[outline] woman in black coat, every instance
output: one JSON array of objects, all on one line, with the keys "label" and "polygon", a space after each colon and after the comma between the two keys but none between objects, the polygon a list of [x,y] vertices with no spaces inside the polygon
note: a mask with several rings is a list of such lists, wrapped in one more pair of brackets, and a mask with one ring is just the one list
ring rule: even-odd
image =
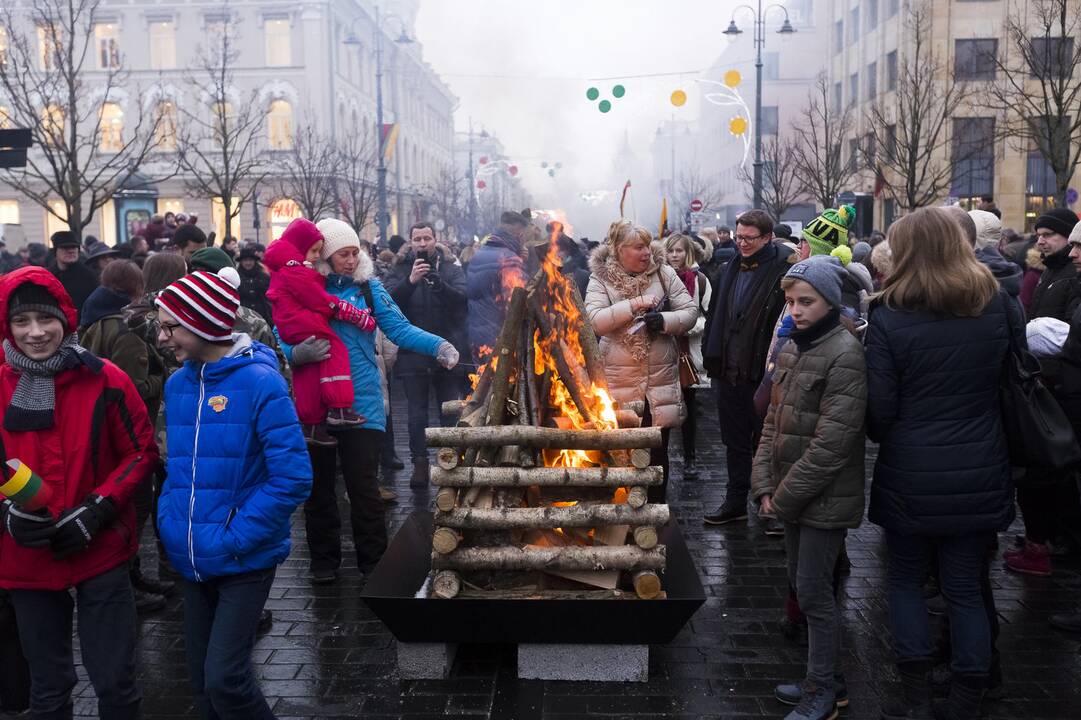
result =
[{"label": "woman in black coat", "polygon": [[952,218],[942,210],[929,208],[907,215],[890,227],[889,240],[895,265],[871,311],[867,339],[869,437],[880,443],[871,494],[869,519],[886,530],[889,567],[888,594],[890,621],[904,693],[904,705],[884,711],[883,718],[931,719],[929,673],[933,648],[922,590],[932,552],[938,559],[940,586],[947,602],[952,638],[952,678],[947,719],[977,718],[991,663],[991,627],[981,590],[981,574],[995,533],[1006,528],[1013,519],[1013,488],[998,396],[999,378],[1009,344],[1005,301],[990,271],[980,264]]}]

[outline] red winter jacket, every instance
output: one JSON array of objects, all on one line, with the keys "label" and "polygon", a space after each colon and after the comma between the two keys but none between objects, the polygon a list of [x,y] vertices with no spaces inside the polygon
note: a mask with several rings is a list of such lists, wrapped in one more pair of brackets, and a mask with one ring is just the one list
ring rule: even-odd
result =
[{"label": "red winter jacket", "polygon": [[[55,561],[49,549],[31,549],[20,546],[5,532],[0,532],[0,589],[63,590],[129,561],[137,549],[135,513],[131,498],[138,484],[148,481],[160,457],[144,405],[127,374],[104,359],[97,371],[84,365],[56,375],[56,425],[48,430],[16,432],[5,429],[0,421],[0,463],[16,457],[37,473],[52,490],[52,499],[47,508],[55,518],[64,510],[81,504],[90,493],[110,498],[118,508],[117,520],[96,535],[86,550],[65,560]],[[13,289],[28,281],[44,287],[56,298],[68,319],[68,328],[76,327],[76,312],[68,295],[53,275],[41,268],[27,267],[0,278],[0,337],[12,341],[8,320],[8,302]],[[6,363],[0,366],[0,413],[9,406],[20,374]]]},{"label": "red winter jacket", "polygon": [[325,291],[326,279],[316,270],[303,265],[304,254],[284,236],[269,246],[264,257],[264,263],[270,271],[270,283],[266,297],[271,303],[273,321],[281,339],[292,346],[312,336],[328,340],[336,337],[329,324],[334,307],[341,301]]}]

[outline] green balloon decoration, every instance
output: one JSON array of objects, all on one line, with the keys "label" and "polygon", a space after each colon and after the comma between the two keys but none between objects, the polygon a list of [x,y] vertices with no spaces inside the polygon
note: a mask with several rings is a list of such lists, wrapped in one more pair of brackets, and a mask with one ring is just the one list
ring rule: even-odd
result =
[{"label": "green balloon decoration", "polygon": [[590,87],[587,91],[586,95],[588,100],[593,101],[597,100],[600,94],[599,90],[595,87]]},{"label": "green balloon decoration", "polygon": [[612,92],[613,96],[618,99],[623,97],[625,94],[625,89],[623,85],[614,85]]},{"label": "green balloon decoration", "polygon": [[608,113],[611,109],[611,103],[607,100],[602,100],[598,105],[598,109],[603,113]]}]

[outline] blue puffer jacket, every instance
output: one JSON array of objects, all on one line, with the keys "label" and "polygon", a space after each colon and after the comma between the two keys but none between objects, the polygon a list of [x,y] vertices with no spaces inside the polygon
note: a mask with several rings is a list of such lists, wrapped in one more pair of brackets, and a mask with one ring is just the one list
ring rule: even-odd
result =
[{"label": "blue puffer jacket", "polygon": [[494,348],[505,317],[509,293],[504,291],[502,277],[504,271],[520,274],[524,282],[524,273],[520,242],[508,233],[497,229],[473,256],[467,271],[468,321],[469,340],[474,359],[479,357],[479,347],[484,346]]},{"label": "blue puffer jacket", "polygon": [[872,308],[866,338],[866,359],[868,375],[868,431],[871,439],[881,443],[875,468],[869,510],[870,521],[902,535],[931,536],[955,536],[1004,530],[1014,518],[1013,486],[999,400],[999,381],[1008,345],[1005,305],[1000,294],[977,318],[893,310],[881,304]]},{"label": "blue puffer jacket", "polygon": [[188,361],[170,377],[165,386],[165,411],[168,453],[167,476],[158,505],[158,530],[172,565],[188,580],[199,581],[273,567],[290,555],[290,514],[310,495],[312,468],[295,410],[273,350],[240,334],[229,356],[210,364]]},{"label": "blue puffer jacket", "polygon": [[[444,339],[413,326],[402,312],[380,281],[372,276],[373,266],[366,253],[360,252],[360,265],[352,277],[329,273],[326,283],[327,292],[361,309],[369,307],[362,289],[363,283],[368,282],[374,306],[371,310],[379,328],[390,341],[402,349],[434,357]],[[386,419],[382,396],[380,371],[375,358],[375,332],[365,332],[353,325],[332,319],[331,327],[347,348],[350,358],[350,371],[355,391],[354,411],[365,420],[359,427],[366,429],[385,431]],[[281,347],[288,360],[292,362],[292,346],[281,342]]]}]

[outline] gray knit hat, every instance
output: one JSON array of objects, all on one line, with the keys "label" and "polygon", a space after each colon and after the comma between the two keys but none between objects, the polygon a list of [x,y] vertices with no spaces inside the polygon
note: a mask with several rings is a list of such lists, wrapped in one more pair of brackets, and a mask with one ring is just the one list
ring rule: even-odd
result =
[{"label": "gray knit hat", "polygon": [[9,319],[17,314],[27,312],[37,312],[54,317],[60,320],[67,330],[68,319],[56,298],[45,288],[35,283],[27,281],[18,286],[11,295],[8,306],[8,315]]},{"label": "gray knit hat", "polygon": [[808,258],[796,264],[787,272],[786,277],[801,280],[811,285],[827,302],[831,307],[840,308],[842,301],[842,284],[846,275],[846,271],[838,258],[830,255],[816,255]]}]

